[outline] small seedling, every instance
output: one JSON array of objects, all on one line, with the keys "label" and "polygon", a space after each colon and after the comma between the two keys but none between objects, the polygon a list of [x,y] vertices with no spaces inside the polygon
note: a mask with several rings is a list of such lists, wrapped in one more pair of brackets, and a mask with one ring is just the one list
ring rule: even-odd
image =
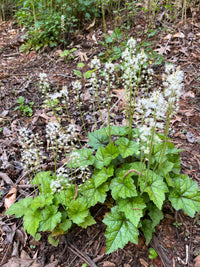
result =
[{"label": "small seedling", "polygon": [[18,105],[19,104],[14,110],[18,110],[18,108],[23,115],[24,116],[29,115],[27,116],[32,116],[33,112],[32,107],[34,103],[35,102],[30,102],[29,104],[25,104],[25,100],[24,97],[20,96],[19,97],[17,100]]},{"label": "small seedling", "polygon": [[149,254],[150,252],[149,257],[149,259],[153,260],[154,259],[158,256],[157,252],[152,248],[149,248]]},{"label": "small seedling", "polygon": [[181,223],[180,223],[177,221],[172,224],[177,228],[183,224]]},{"label": "small seedling", "polygon": [[73,52],[77,50],[78,49],[74,48],[70,50],[64,50],[60,55],[61,57],[65,59],[66,62],[72,60],[70,59],[74,59],[74,57]]}]

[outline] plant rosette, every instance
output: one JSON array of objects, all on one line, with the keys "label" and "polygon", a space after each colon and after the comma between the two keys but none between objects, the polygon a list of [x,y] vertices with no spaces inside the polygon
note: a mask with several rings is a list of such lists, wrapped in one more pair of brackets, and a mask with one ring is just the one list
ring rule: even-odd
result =
[{"label": "plant rosette", "polygon": [[[94,206],[98,203],[105,203],[108,193],[112,195],[112,207],[110,212],[106,216],[103,221],[107,227],[105,235],[106,237],[106,253],[111,253],[119,248],[123,248],[129,241],[136,244],[138,243],[139,230],[142,231],[146,239],[146,244],[149,244],[156,227],[163,218],[162,206],[166,201],[170,201],[173,207],[177,210],[181,209],[188,215],[193,217],[196,212],[200,212],[200,191],[196,182],[192,180],[186,175],[180,174],[180,150],[175,148],[173,144],[168,140],[163,153],[162,146],[164,137],[160,134],[155,134],[156,140],[160,139],[160,142],[155,142],[151,149],[151,162],[146,158],[143,151],[144,142],[139,142],[139,132],[137,128],[131,130],[130,127],[111,126],[105,127],[89,134],[89,148],[78,149],[72,152],[67,167],[73,169],[79,169],[83,170],[89,168],[92,173],[91,177],[81,184],[69,182],[69,179],[64,178],[58,181],[58,177],[50,172],[41,172],[37,174],[31,183],[37,185],[40,193],[33,198],[29,197],[25,198],[14,204],[5,213],[9,215],[14,215],[18,218],[23,217],[23,222],[24,228],[27,232],[38,240],[41,232],[49,232],[49,242],[54,245],[58,245],[60,235],[66,234],[73,225],[77,225],[84,228],[88,226],[96,223],[90,212],[90,207]],[[51,188],[56,185],[57,191]],[[130,132],[133,138],[129,140]],[[162,154],[162,162],[159,161]]]}]

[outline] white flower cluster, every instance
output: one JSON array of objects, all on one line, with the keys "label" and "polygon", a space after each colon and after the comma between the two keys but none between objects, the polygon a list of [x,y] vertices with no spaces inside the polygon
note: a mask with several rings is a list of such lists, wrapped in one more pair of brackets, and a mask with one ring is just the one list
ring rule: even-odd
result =
[{"label": "white flower cluster", "polygon": [[[140,135],[140,139],[143,145],[145,142],[147,146],[143,146],[142,149],[146,153],[149,151],[148,147],[150,144],[150,140],[153,133],[157,130],[164,128],[164,123],[168,115],[168,121],[176,111],[178,107],[178,102],[180,98],[183,85],[183,81],[184,75],[182,71],[178,68],[176,69],[172,64],[168,64],[165,69],[166,73],[163,77],[164,92],[159,91],[155,91],[151,93],[149,98],[138,99],[135,105],[135,109],[136,113],[142,117],[142,124],[139,129]],[[154,141],[158,142],[162,141],[155,135]]]},{"label": "white flower cluster", "polygon": [[127,43],[127,47],[123,53],[122,52],[122,57],[124,64],[122,64],[122,69],[123,73],[122,77],[124,86],[127,91],[127,93],[130,89],[131,88],[134,92],[134,90],[141,81],[143,77],[144,79],[146,71],[147,56],[142,49],[141,53],[136,54],[136,42],[137,41],[132,38],[130,38]]},{"label": "white flower cluster", "polygon": [[91,69],[100,70],[101,66],[100,58],[99,60],[96,56],[91,60],[90,67]]},{"label": "white flower cluster", "polygon": [[45,106],[51,107],[53,108],[60,102],[59,98],[60,100],[61,98],[61,103],[67,105],[65,104],[69,101],[68,90],[67,86],[63,86],[62,90],[58,92],[56,92],[52,94],[48,94],[48,98],[44,101]]},{"label": "white flower cluster", "polygon": [[176,106],[175,112],[177,110],[178,106],[178,102],[180,98],[183,86],[184,73],[178,68],[175,70],[174,66],[172,64],[168,64],[165,69],[166,73],[166,74],[163,75],[163,84],[165,88],[164,90],[164,94],[166,98],[167,98],[169,103]]},{"label": "white flower cluster", "polygon": [[65,29],[65,16],[63,15],[61,15],[61,29],[63,33]]},{"label": "white flower cluster", "polygon": [[99,59],[95,56],[91,61],[90,68],[94,70],[91,74],[91,76],[89,80],[89,92],[94,96],[97,91],[98,94],[98,89],[100,88],[101,82],[101,78],[100,80],[99,78],[97,82],[97,72],[99,72],[101,67],[101,64],[100,59]]},{"label": "white flower cluster", "polygon": [[46,94],[50,88],[50,87],[47,75],[46,73],[40,73],[39,76],[40,80],[39,83],[39,87],[42,92],[42,93]]},{"label": "white flower cluster", "polygon": [[76,93],[81,91],[82,87],[82,85],[80,81],[78,80],[74,81],[76,82],[72,82],[72,87],[75,92]]},{"label": "white flower cluster", "polygon": [[42,146],[42,142],[41,142],[38,134],[36,132],[35,136],[32,132],[33,131],[28,130],[24,127],[22,127],[19,131],[18,141],[22,148],[21,151],[22,161],[24,161],[26,165],[27,169],[29,167],[34,167],[40,165],[40,164],[45,157],[44,156],[42,151],[41,153]]},{"label": "white flower cluster", "polygon": [[60,149],[59,152],[64,148],[66,152],[69,149],[70,147],[69,141],[70,143],[74,138],[75,140],[76,133],[76,129],[75,125],[71,124],[65,129],[62,128],[60,124],[56,121],[54,122],[49,122],[46,127],[46,132],[47,142],[51,144],[50,149],[55,150]]},{"label": "white flower cluster", "polygon": [[70,185],[69,180],[65,178],[65,177],[61,175],[62,176],[57,176],[56,180],[52,180],[50,185],[52,193],[57,192],[59,192],[65,188]]}]

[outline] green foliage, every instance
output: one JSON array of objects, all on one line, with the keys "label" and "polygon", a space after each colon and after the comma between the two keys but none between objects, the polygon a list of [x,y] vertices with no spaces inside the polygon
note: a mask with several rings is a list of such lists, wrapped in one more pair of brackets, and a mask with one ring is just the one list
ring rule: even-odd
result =
[{"label": "green foliage", "polygon": [[60,193],[52,191],[51,186],[52,182],[56,179],[55,175],[51,175],[51,171],[48,172],[42,172],[38,173],[32,181],[32,184],[38,186],[40,194],[33,198],[29,197],[21,200],[13,205],[7,210],[6,214],[14,215],[18,218],[23,216],[23,221],[24,229],[35,238],[39,239],[38,233],[47,231],[51,233],[48,238],[49,242],[53,245],[57,245],[59,241],[58,237],[63,234],[67,233],[74,223],[81,226],[85,228],[89,225],[95,224],[95,221],[90,214],[89,207],[85,198],[80,194],[75,198],[76,191],[74,185],[69,186],[63,189]]},{"label": "green foliage", "polygon": [[60,54],[61,58],[64,58],[66,62],[72,59],[74,59],[73,51],[74,52],[78,49],[74,48],[70,49],[72,50],[65,50]]},{"label": "green foliage", "polygon": [[[119,248],[123,248],[129,241],[137,244],[138,240],[139,231],[142,231],[146,239],[146,245],[150,242],[155,228],[163,218],[162,208],[164,203],[169,200],[177,211],[181,209],[192,218],[196,211],[200,213],[200,193],[197,183],[185,175],[179,174],[180,168],[180,159],[179,152],[169,140],[167,143],[162,164],[158,164],[163,143],[155,143],[152,149],[152,158],[150,164],[145,161],[141,152],[141,144],[134,140],[127,139],[130,130],[126,127],[111,126],[110,128],[106,127],[89,134],[89,144],[93,149],[82,149],[72,152],[68,166],[71,168],[78,168],[86,166],[94,168],[93,176],[84,183],[77,185],[65,183],[60,192],[56,192],[52,190],[52,182],[56,181],[57,177],[50,172],[41,172],[36,175],[31,183],[38,186],[40,194],[33,198],[29,197],[25,198],[14,204],[7,210],[6,214],[14,215],[18,218],[23,216],[24,229],[30,234],[38,238],[37,234],[41,232],[50,232],[49,238],[49,242],[54,245],[58,245],[58,237],[66,233],[75,224],[84,228],[95,223],[94,219],[90,213],[90,207],[94,206],[98,203],[104,203],[107,198],[107,193],[111,194],[113,206],[110,213],[107,214],[103,221],[107,227],[105,235],[107,239],[107,253],[111,253]],[[73,152],[79,157],[79,161],[73,161]],[[110,131],[113,142],[108,143]],[[137,129],[133,129],[132,136],[138,133]],[[150,252],[150,258],[155,257],[155,253]],[[158,135],[162,142],[164,136]]]},{"label": "green foliage", "polygon": [[[70,0],[65,1],[45,2],[41,0],[33,0],[35,1],[27,0],[23,0],[18,2],[18,10],[15,15],[15,17],[19,24],[25,26],[27,30],[28,41],[20,47],[21,51],[27,51],[32,48],[36,50],[40,50],[44,47],[55,47],[59,44],[66,45],[71,41],[71,35],[76,27],[81,25],[83,20],[92,18],[97,16],[98,11],[96,7],[96,1],[90,0],[85,1],[81,0],[69,1]],[[66,49],[63,56],[68,60],[73,56],[70,52],[69,55]]]},{"label": "green foliage", "polygon": [[17,100],[18,105],[19,104],[16,108],[15,106],[15,110],[18,110],[19,109],[23,116],[29,115],[27,116],[32,116],[33,112],[32,107],[34,104],[34,102],[30,102],[29,104],[25,104],[25,100],[24,97],[20,96],[19,97]]},{"label": "green foliage", "polygon": [[116,27],[111,35],[109,35],[105,34],[105,40],[104,42],[100,42],[100,44],[106,48],[106,52],[101,52],[100,51],[99,56],[103,62],[115,61],[119,59],[120,58],[125,44],[122,41],[123,34],[122,33],[121,29],[117,28]]}]

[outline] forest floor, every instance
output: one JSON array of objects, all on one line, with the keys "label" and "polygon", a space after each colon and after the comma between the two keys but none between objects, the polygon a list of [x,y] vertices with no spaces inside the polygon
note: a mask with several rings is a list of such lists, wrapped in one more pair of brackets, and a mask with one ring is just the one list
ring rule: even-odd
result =
[{"label": "forest floor", "polygon": [[[102,25],[95,25],[89,29],[84,29],[72,37],[73,42],[70,49],[76,47],[75,59],[65,62],[60,56],[60,49],[46,50],[39,52],[32,51],[28,53],[20,52],[19,47],[24,42],[23,37],[25,33],[23,29],[18,27],[12,21],[0,22],[0,158],[0,190],[1,194],[0,211],[0,233],[0,266],[30,266],[67,267],[74,266],[81,267],[84,262],[89,266],[108,267],[120,266],[129,267],[136,266],[153,267],[168,266],[200,266],[200,219],[198,214],[193,218],[188,217],[181,211],[176,212],[170,205],[164,206],[164,218],[156,228],[156,232],[150,246],[146,246],[144,236],[140,236],[138,245],[128,243],[124,248],[110,254],[105,255],[105,226],[102,221],[106,208],[101,205],[95,207],[94,213],[97,224],[84,229],[76,227],[61,239],[58,247],[54,247],[49,244],[45,235],[37,242],[25,233],[22,226],[22,220],[4,215],[6,201],[12,201],[12,196],[17,194],[17,199],[23,198],[32,192],[21,158],[20,147],[18,141],[18,132],[20,127],[26,127],[38,132],[42,139],[44,128],[50,119],[50,115],[42,106],[43,101],[39,88],[39,74],[43,72],[47,74],[52,90],[68,86],[76,79],[73,70],[77,68],[77,63],[81,61],[85,64],[84,71],[88,70],[91,59],[106,49],[98,42],[103,40],[103,30]],[[176,147],[184,150],[181,154],[182,173],[187,174],[200,185],[200,13],[198,9],[193,13],[189,9],[186,23],[180,19],[174,23],[166,22],[167,30],[157,30],[156,36],[147,36],[145,19],[142,13],[137,13],[133,27],[128,31],[128,35],[133,37],[140,42],[145,41],[152,42],[151,49],[163,54],[164,60],[179,66],[185,75],[184,82],[185,86],[179,105],[179,110],[171,122],[171,137]],[[22,116],[19,110],[15,110],[19,96],[23,96],[27,104],[34,102],[32,116]],[[74,106],[76,106],[72,91],[70,97],[71,107],[69,111],[71,117],[77,125],[81,125],[80,117]],[[155,78],[158,85],[162,82],[162,72],[165,68],[163,63],[155,68]],[[153,247],[159,255],[155,260],[149,260],[149,247]],[[115,122],[119,125],[123,119],[120,111],[116,107],[113,112],[116,113]],[[91,101],[86,94],[82,112],[88,112]],[[123,88],[119,88],[114,91],[113,104],[123,92]],[[89,118],[86,125],[89,132],[93,130],[93,123]],[[107,28],[112,33],[112,21],[107,17]],[[53,161],[50,157],[43,169],[48,169]],[[82,135],[82,141],[86,142],[86,136]],[[119,105],[124,105],[122,100]]]}]

